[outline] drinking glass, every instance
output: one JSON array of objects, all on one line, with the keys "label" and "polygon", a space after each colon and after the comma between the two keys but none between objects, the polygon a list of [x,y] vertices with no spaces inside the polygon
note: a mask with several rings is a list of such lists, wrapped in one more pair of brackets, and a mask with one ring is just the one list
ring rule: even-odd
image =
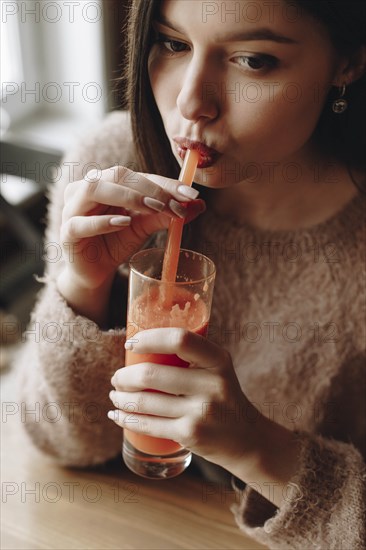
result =
[{"label": "drinking glass", "polygon": [[[208,327],[216,272],[214,263],[204,255],[190,250],[180,249],[176,282],[161,281],[164,253],[164,249],[143,249],[131,258],[130,265],[127,322],[127,339],[132,340],[138,331],[160,327],[181,327],[206,337]],[[124,428],[123,458],[129,469],[142,477],[160,479],[176,476],[185,470],[191,461],[191,453],[176,442],[168,439],[151,437]],[[140,354],[126,350],[126,366],[144,362],[150,362],[186,368],[190,364],[173,354],[156,354],[150,353]],[[138,422],[138,412],[132,402],[127,422]]]}]

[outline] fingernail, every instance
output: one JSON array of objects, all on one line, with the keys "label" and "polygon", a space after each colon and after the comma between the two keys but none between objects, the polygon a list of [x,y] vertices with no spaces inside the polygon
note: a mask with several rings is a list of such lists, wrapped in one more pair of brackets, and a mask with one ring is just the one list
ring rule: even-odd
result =
[{"label": "fingernail", "polygon": [[179,193],[186,197],[191,199],[195,199],[198,197],[199,193],[199,191],[187,185],[180,185],[177,189]]},{"label": "fingernail", "polygon": [[118,418],[118,411],[112,410],[110,410],[109,412],[108,410],[107,417],[110,419],[116,421]]},{"label": "fingernail", "polygon": [[173,213],[182,218],[186,218],[185,217],[187,213],[186,208],[183,206],[178,202],[173,199],[172,198],[169,202],[169,206]]},{"label": "fingernail", "polygon": [[164,203],[153,198],[149,197],[144,197],[143,202],[146,206],[156,211],[160,212],[164,209],[165,205]]},{"label": "fingernail", "polygon": [[101,176],[101,170],[93,169],[86,174],[85,179],[90,182],[96,182],[100,180]]},{"label": "fingernail", "polygon": [[116,392],[115,390],[111,390],[109,393],[109,397],[113,402],[114,395],[115,397]]},{"label": "fingernail", "polygon": [[131,350],[129,351],[133,350],[133,342],[130,340],[126,340],[125,344],[124,345],[124,346],[126,350]]},{"label": "fingernail", "polygon": [[112,218],[111,217],[109,224],[113,226],[126,226],[130,225],[131,221],[131,217],[129,216],[117,216]]}]

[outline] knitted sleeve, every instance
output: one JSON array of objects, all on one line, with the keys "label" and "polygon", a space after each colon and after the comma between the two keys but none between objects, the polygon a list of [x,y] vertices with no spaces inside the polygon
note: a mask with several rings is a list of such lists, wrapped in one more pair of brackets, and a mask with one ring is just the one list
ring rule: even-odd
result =
[{"label": "knitted sleeve", "polygon": [[[124,364],[124,347],[125,333],[123,329],[113,328],[109,331],[103,331],[92,321],[76,314],[67,304],[56,288],[55,280],[63,265],[61,254],[55,254],[52,261],[48,261],[43,279],[44,285],[34,309],[20,356],[20,400],[22,404],[24,426],[34,443],[61,463],[66,465],[83,466],[105,462],[116,455],[121,449],[122,431],[105,416],[111,405],[108,396],[111,386],[110,380],[115,371]],[[119,164],[134,168],[129,123],[126,113],[116,112],[109,115],[98,131],[94,133],[74,152],[66,156],[61,165],[63,175],[51,188],[45,244],[49,249],[47,257],[51,258],[50,248],[61,251],[59,241],[64,189],[69,181],[77,181],[93,168],[103,169]],[[114,286],[114,297],[111,302],[121,309],[124,303],[123,290],[127,287],[122,277],[117,277]],[[126,312],[121,310],[118,315],[122,325]]]},{"label": "knitted sleeve", "polygon": [[246,534],[272,549],[347,549],[360,550],[365,548],[365,467],[361,454],[353,445],[314,435],[299,433],[301,443],[300,464],[298,473],[288,484],[283,505],[278,509],[251,486],[247,485],[243,490],[235,487],[237,498],[233,510],[238,525]]}]

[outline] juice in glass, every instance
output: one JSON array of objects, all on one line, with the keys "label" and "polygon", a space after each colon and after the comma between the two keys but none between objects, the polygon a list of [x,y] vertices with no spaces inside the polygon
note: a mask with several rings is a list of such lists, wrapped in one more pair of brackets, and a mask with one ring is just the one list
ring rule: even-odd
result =
[{"label": "juice in glass", "polygon": [[[215,275],[215,268],[213,262],[204,256],[192,251],[181,250],[176,283],[168,283],[161,281],[161,270],[164,251],[159,249],[143,250],[133,257],[130,263],[129,299],[127,325],[127,338],[132,340],[137,332],[150,328],[165,327],[182,327],[205,337],[207,333]],[[128,467],[133,471],[144,477],[155,478],[165,478],[178,475],[189,465],[192,454],[176,442],[168,439],[156,438],[124,429],[123,457]],[[126,350],[126,366],[144,362],[150,362],[186,368],[189,364],[176,355],[170,354],[139,354]],[[129,422],[138,422],[138,411],[129,415]],[[166,285],[170,285],[167,292]]]}]

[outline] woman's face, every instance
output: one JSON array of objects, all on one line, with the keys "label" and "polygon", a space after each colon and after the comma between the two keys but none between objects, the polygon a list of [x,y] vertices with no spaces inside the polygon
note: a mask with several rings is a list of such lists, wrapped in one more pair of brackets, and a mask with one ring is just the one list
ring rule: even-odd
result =
[{"label": "woman's face", "polygon": [[257,167],[289,162],[304,162],[309,154],[309,140],[316,125],[326,97],[335,79],[340,62],[322,25],[295,6],[276,0],[236,1],[164,0],[158,17],[153,23],[157,38],[149,56],[149,74],[153,93],[175,156],[180,163],[187,147],[197,148],[201,153],[201,169],[197,171],[195,180],[210,187],[226,187],[249,177]]}]

